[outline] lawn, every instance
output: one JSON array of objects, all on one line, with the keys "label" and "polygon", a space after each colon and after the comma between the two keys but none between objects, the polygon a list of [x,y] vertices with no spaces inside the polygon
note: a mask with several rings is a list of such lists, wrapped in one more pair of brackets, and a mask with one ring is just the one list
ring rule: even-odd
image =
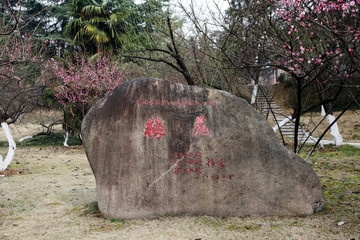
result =
[{"label": "lawn", "polygon": [[[319,176],[325,195],[325,206],[323,211],[314,215],[303,217],[248,217],[240,218],[236,217],[220,218],[208,216],[164,216],[152,219],[128,220],[105,219],[101,217],[96,204],[96,195],[95,180],[81,145],[76,145],[66,148],[60,146],[40,145],[33,143],[18,147],[13,161],[9,168],[18,175],[0,177],[0,239],[148,239],[284,239],[360,239],[360,149],[348,146],[340,147],[330,147],[316,152],[309,162]],[[0,153],[6,152],[6,147],[0,147]]]}]

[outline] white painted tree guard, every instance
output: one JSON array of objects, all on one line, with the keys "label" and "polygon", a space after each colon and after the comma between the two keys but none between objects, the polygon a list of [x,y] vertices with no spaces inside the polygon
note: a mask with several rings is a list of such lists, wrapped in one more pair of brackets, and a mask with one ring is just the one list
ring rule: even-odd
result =
[{"label": "white painted tree guard", "polygon": [[254,84],[253,91],[252,90],[251,104],[254,104],[255,103],[258,90],[258,85],[256,84]]},{"label": "white painted tree guard", "polygon": [[280,128],[293,119],[291,115],[287,117],[278,124],[273,127],[274,132],[276,133],[279,129]]},{"label": "white painted tree guard", "polygon": [[22,142],[27,139],[31,139],[34,137],[32,136],[26,136],[22,138],[17,141]]},{"label": "white painted tree guard", "polygon": [[9,147],[8,152],[5,158],[5,160],[3,160],[3,158],[0,154],[0,171],[5,171],[7,167],[8,167],[12,160],[13,159],[16,148],[16,144],[12,136],[9,128],[7,123],[5,122],[1,122],[1,126],[4,132],[9,144]]},{"label": "white painted tree guard", "polygon": [[[340,134],[337,122],[336,121],[330,129],[331,130],[330,133],[333,139],[334,143],[336,146],[340,146],[344,144],[343,141],[341,134]],[[333,123],[335,120],[335,118],[333,114],[328,114],[326,117],[329,124],[329,125]],[[325,116],[326,114],[323,104],[321,107],[321,116]]]},{"label": "white painted tree guard", "polygon": [[[334,143],[336,146],[340,146],[343,145],[343,140],[341,134],[340,134],[337,122],[335,122],[331,127],[331,131],[330,133],[333,139]],[[331,124],[335,121],[335,116],[331,114],[328,114],[326,118],[327,118],[328,123]]]},{"label": "white painted tree guard", "polygon": [[69,147],[67,143],[69,138],[69,133],[67,130],[65,133],[65,138],[63,144],[64,147]]},{"label": "white painted tree guard", "polygon": [[326,114],[325,110],[323,105],[321,105],[321,116],[325,116]]}]

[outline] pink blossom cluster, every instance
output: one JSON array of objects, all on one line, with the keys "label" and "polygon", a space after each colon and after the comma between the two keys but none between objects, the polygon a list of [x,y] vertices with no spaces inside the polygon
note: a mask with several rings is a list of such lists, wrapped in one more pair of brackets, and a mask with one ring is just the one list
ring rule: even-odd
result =
[{"label": "pink blossom cluster", "polygon": [[40,57],[35,53],[34,55],[34,51],[33,49],[34,45],[34,41],[30,35],[26,33],[22,38],[16,38],[18,37],[8,39],[9,42],[6,54],[9,59],[10,63],[12,61],[18,61],[22,60],[23,61],[30,60],[34,60],[38,57]]},{"label": "pink blossom cluster", "polygon": [[271,45],[275,51],[279,51],[283,52],[282,57],[277,60],[276,64],[280,65],[288,69],[289,73],[297,75],[304,74],[304,72],[313,70],[317,66],[332,69],[331,77],[349,77],[353,75],[346,73],[351,70],[344,71],[340,71],[340,65],[342,65],[342,69],[347,68],[358,69],[360,25],[360,0],[280,0],[278,1],[271,1],[274,7],[275,18],[279,19],[282,24],[282,28],[285,35],[273,37]]},{"label": "pink blossom cluster", "polygon": [[[23,37],[16,36],[12,36],[5,39],[1,42],[1,47],[0,58],[2,63],[0,69],[0,78],[6,79],[9,77],[18,78],[18,76],[12,76],[16,73],[15,67],[20,64],[24,64],[30,62],[42,62],[42,56],[38,50],[39,49],[35,50],[34,39],[27,32]],[[16,80],[21,80],[20,78]]]},{"label": "pink blossom cluster", "polygon": [[82,105],[90,106],[103,97],[117,86],[123,82],[123,78],[122,73],[119,69],[119,65],[111,61],[108,56],[101,54],[94,61],[85,55],[75,54],[74,59],[67,57],[62,61],[53,59],[49,60],[47,67],[55,78],[55,81],[51,84],[51,88],[54,92],[57,100],[64,108],[74,115],[73,108]]}]

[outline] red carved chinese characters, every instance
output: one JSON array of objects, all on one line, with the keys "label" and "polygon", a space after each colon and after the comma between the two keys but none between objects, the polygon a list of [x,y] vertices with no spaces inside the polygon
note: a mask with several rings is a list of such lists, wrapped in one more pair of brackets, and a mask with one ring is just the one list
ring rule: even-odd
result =
[{"label": "red carved chinese characters", "polygon": [[147,123],[144,125],[146,125],[146,129],[144,135],[150,137],[154,137],[159,140],[164,134],[165,136],[165,131],[166,129],[161,125],[162,121],[160,120],[158,116],[157,115],[154,126],[153,124],[154,122],[153,120],[149,118]]},{"label": "red carved chinese characters", "polygon": [[[232,180],[233,176],[234,176],[233,174],[225,175],[221,176],[221,174],[219,177],[219,174],[214,175],[216,176],[208,176],[206,175],[202,176],[203,177],[201,178],[208,179],[214,179],[212,180],[219,179],[228,179]],[[194,178],[196,179],[200,179],[201,177],[201,176],[197,176],[197,177]]]},{"label": "red carved chinese characters", "polygon": [[136,101],[136,105],[145,105],[149,106],[160,105],[165,106],[163,105],[171,106],[169,105],[175,106],[182,107],[180,106],[187,107],[203,106],[214,107],[218,107],[218,104],[220,104],[216,101],[206,101],[208,102],[203,101],[185,100],[176,100],[156,99],[137,99]]},{"label": "red carved chinese characters", "polygon": [[145,124],[147,127],[144,134],[145,136],[148,135],[151,139],[152,135],[152,126],[154,121],[153,120],[149,118],[147,123]]},{"label": "red carved chinese characters", "polygon": [[200,117],[196,117],[194,131],[195,131],[194,136],[196,136],[200,133],[202,135],[209,135],[209,130],[207,126],[205,125],[204,124],[205,120],[205,116],[198,116]]},{"label": "red carved chinese characters", "polygon": [[211,166],[215,166],[215,163],[212,157],[211,159],[209,158],[208,158],[206,166],[211,167]]},{"label": "red carved chinese characters", "polygon": [[[215,162],[212,157],[211,160],[209,157],[207,160],[206,166],[210,167],[215,166]],[[224,161],[221,157],[219,161],[217,161],[217,166],[221,167],[225,167],[225,164],[224,166],[223,161]]]},{"label": "red carved chinese characters", "polygon": [[[213,157],[206,159],[208,160],[204,160],[201,152],[196,153],[194,152],[185,153],[181,153],[175,152],[173,157],[175,158],[174,163],[175,164],[173,173],[177,175],[194,175],[194,179],[201,179],[199,178],[216,180],[223,179],[227,179],[231,180],[235,176],[232,174],[224,174],[224,171],[221,170],[221,168],[225,168],[224,159],[222,158],[215,159],[215,161]],[[209,175],[209,169],[213,173]],[[219,172],[214,174],[214,170]]]},{"label": "red carved chinese characters", "polygon": [[225,167],[225,165],[223,163],[224,160],[221,158],[220,159],[217,163],[218,166],[221,167]]}]

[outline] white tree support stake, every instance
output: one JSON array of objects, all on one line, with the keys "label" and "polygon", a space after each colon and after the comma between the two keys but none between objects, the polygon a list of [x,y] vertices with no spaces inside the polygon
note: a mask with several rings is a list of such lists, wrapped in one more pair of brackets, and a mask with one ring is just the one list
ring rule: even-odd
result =
[{"label": "white tree support stake", "polygon": [[22,142],[27,139],[31,139],[34,137],[32,136],[27,136],[25,137],[24,137],[18,140],[20,142]]},{"label": "white tree support stake", "polygon": [[255,103],[258,90],[258,85],[256,84],[254,84],[252,94],[251,100],[251,104],[254,104]]},{"label": "white tree support stake", "polygon": [[273,127],[273,131],[276,133],[279,129],[280,128],[285,125],[285,124],[289,122],[293,119],[291,115],[287,117],[276,125],[276,126]]},{"label": "white tree support stake", "polygon": [[1,126],[4,132],[9,144],[9,147],[7,155],[6,156],[4,161],[1,155],[0,156],[0,171],[5,171],[8,166],[11,162],[14,156],[14,155],[16,148],[16,144],[12,136],[9,128],[7,123],[5,122],[1,122]]},{"label": "white tree support stake", "polygon": [[[336,122],[331,126],[330,131],[331,129],[330,133],[333,139],[334,143],[336,146],[340,146],[343,145],[343,140],[341,134],[340,134],[337,122]],[[333,123],[335,120],[335,116],[332,114],[328,114],[326,117],[329,124],[329,125]],[[325,116],[326,113],[324,108],[325,107],[321,106],[321,116]]]},{"label": "white tree support stake", "polygon": [[325,116],[326,114],[325,110],[323,105],[321,105],[321,116]]},{"label": "white tree support stake", "polygon": [[[340,146],[343,145],[343,140],[341,135],[339,131],[338,124],[335,122],[331,127],[331,131],[330,133],[334,141],[334,143],[336,146]],[[334,115],[330,114],[327,115],[327,120],[329,124],[332,124],[335,120],[335,119]]]},{"label": "white tree support stake", "polygon": [[65,147],[69,147],[67,143],[69,138],[69,133],[67,130],[65,133],[65,137],[63,145]]}]

